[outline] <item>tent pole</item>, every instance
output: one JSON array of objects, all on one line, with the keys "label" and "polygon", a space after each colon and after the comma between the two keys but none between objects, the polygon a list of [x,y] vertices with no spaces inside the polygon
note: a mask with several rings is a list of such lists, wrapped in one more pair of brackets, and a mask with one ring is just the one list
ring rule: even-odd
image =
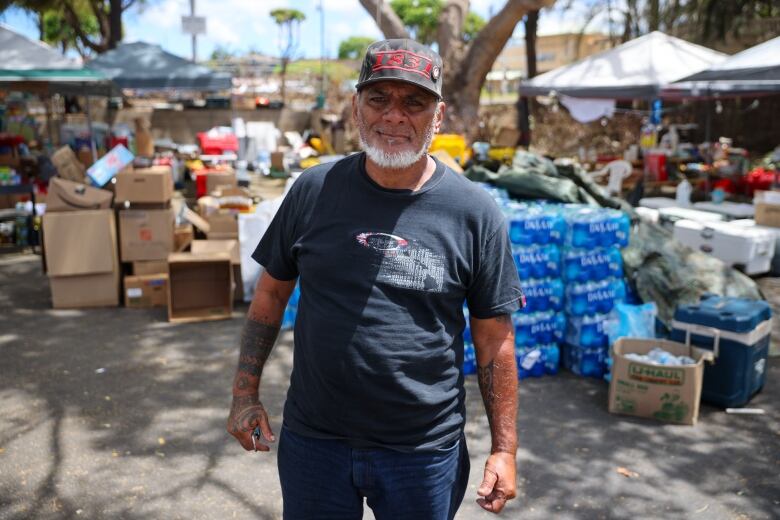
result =
[{"label": "tent pole", "polygon": [[53,151],[55,144],[53,139],[52,122],[53,93],[49,92],[45,102],[46,114],[46,124],[48,137],[50,146]]},{"label": "tent pole", "polygon": [[84,98],[86,99],[85,106],[85,113],[87,120],[87,124],[90,142],[90,146],[92,157],[93,163],[97,161],[97,154],[96,145],[93,134],[92,123],[90,109],[90,96],[88,95]]}]

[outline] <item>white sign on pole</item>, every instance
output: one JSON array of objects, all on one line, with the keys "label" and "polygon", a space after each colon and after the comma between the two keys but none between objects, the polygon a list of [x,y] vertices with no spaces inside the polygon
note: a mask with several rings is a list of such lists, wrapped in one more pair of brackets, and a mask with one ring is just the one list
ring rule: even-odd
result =
[{"label": "white sign on pole", "polygon": [[201,16],[181,16],[182,24],[182,30],[185,34],[196,35],[206,34],[206,18]]}]

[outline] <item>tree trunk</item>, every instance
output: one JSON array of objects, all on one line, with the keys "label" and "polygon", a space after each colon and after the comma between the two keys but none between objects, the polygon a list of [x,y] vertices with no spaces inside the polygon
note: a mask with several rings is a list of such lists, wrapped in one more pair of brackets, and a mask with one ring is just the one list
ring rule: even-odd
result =
[{"label": "tree trunk", "polygon": [[[538,25],[539,14],[539,10],[533,10],[526,15],[525,24],[525,37],[526,55],[527,79],[531,79],[537,75],[536,37]],[[526,147],[530,146],[531,140],[530,117],[530,101],[528,97],[521,95],[518,100],[517,108],[518,116],[518,125],[521,135],[519,144]]]},{"label": "tree trunk", "polygon": [[488,21],[484,28],[479,32],[470,44],[462,58],[445,63],[444,97],[449,106],[443,127],[449,132],[463,133],[470,136],[477,132],[480,93],[486,77],[496,59],[505,46],[512,34],[516,25],[529,11],[541,8],[552,4],[555,0],[508,0],[502,9]]},{"label": "tree trunk", "polygon": [[391,7],[389,0],[385,1],[381,0],[360,0],[361,4],[366,10],[376,21],[380,30],[387,39],[402,38],[409,38],[409,34],[401,20]]},{"label": "tree trunk", "polygon": [[659,0],[650,0],[649,5],[649,14],[648,18],[649,28],[650,31],[655,31],[659,30],[660,20],[660,9]]},{"label": "tree trunk", "polygon": [[281,82],[280,91],[281,99],[282,103],[286,105],[286,71],[289,60],[289,58],[284,55],[281,59]]},{"label": "tree trunk", "polygon": [[439,17],[439,25],[437,39],[439,53],[442,58],[443,62],[448,62],[454,57],[462,53],[463,47],[462,32],[469,6],[469,0],[450,0],[444,6]]},{"label": "tree trunk", "polygon": [[39,33],[39,41],[45,41],[45,34],[44,13],[43,9],[36,12],[36,16]]},{"label": "tree trunk", "polygon": [[109,50],[116,48],[123,38],[122,23],[122,17],[123,9],[122,0],[110,0],[109,5],[109,33],[106,39],[106,45]]}]

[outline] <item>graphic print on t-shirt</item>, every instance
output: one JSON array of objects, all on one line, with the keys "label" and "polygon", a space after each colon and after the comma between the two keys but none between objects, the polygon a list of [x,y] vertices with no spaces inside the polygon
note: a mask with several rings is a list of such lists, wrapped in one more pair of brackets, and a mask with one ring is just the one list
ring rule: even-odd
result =
[{"label": "graphic print on t-shirt", "polygon": [[377,282],[385,283],[399,288],[432,292],[442,292],[444,277],[444,264],[442,256],[423,246],[413,239],[408,239],[392,234],[380,232],[362,232],[355,236],[357,243],[373,252],[372,258],[375,262],[373,266],[378,267]]}]

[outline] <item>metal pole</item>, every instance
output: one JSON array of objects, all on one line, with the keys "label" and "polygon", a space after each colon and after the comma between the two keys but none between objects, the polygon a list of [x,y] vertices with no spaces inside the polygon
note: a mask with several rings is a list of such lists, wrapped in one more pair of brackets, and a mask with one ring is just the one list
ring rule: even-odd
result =
[{"label": "metal pole", "polygon": [[[195,63],[197,62],[197,37],[195,33],[191,34],[192,56],[192,62]],[[191,16],[194,17],[195,15],[195,0],[190,0]]]},{"label": "metal pole", "polygon": [[96,145],[93,133],[91,116],[90,109],[90,97],[87,95],[85,98],[85,113],[87,120],[87,124],[89,135],[91,152],[92,156],[93,163],[98,161],[97,154]]},{"label": "metal pole", "polygon": [[324,11],[324,7],[323,2],[324,1],[320,0],[319,9],[320,7],[320,20],[321,42],[321,69],[320,92],[320,96],[322,100],[323,107],[324,107],[325,93],[325,34]]}]

